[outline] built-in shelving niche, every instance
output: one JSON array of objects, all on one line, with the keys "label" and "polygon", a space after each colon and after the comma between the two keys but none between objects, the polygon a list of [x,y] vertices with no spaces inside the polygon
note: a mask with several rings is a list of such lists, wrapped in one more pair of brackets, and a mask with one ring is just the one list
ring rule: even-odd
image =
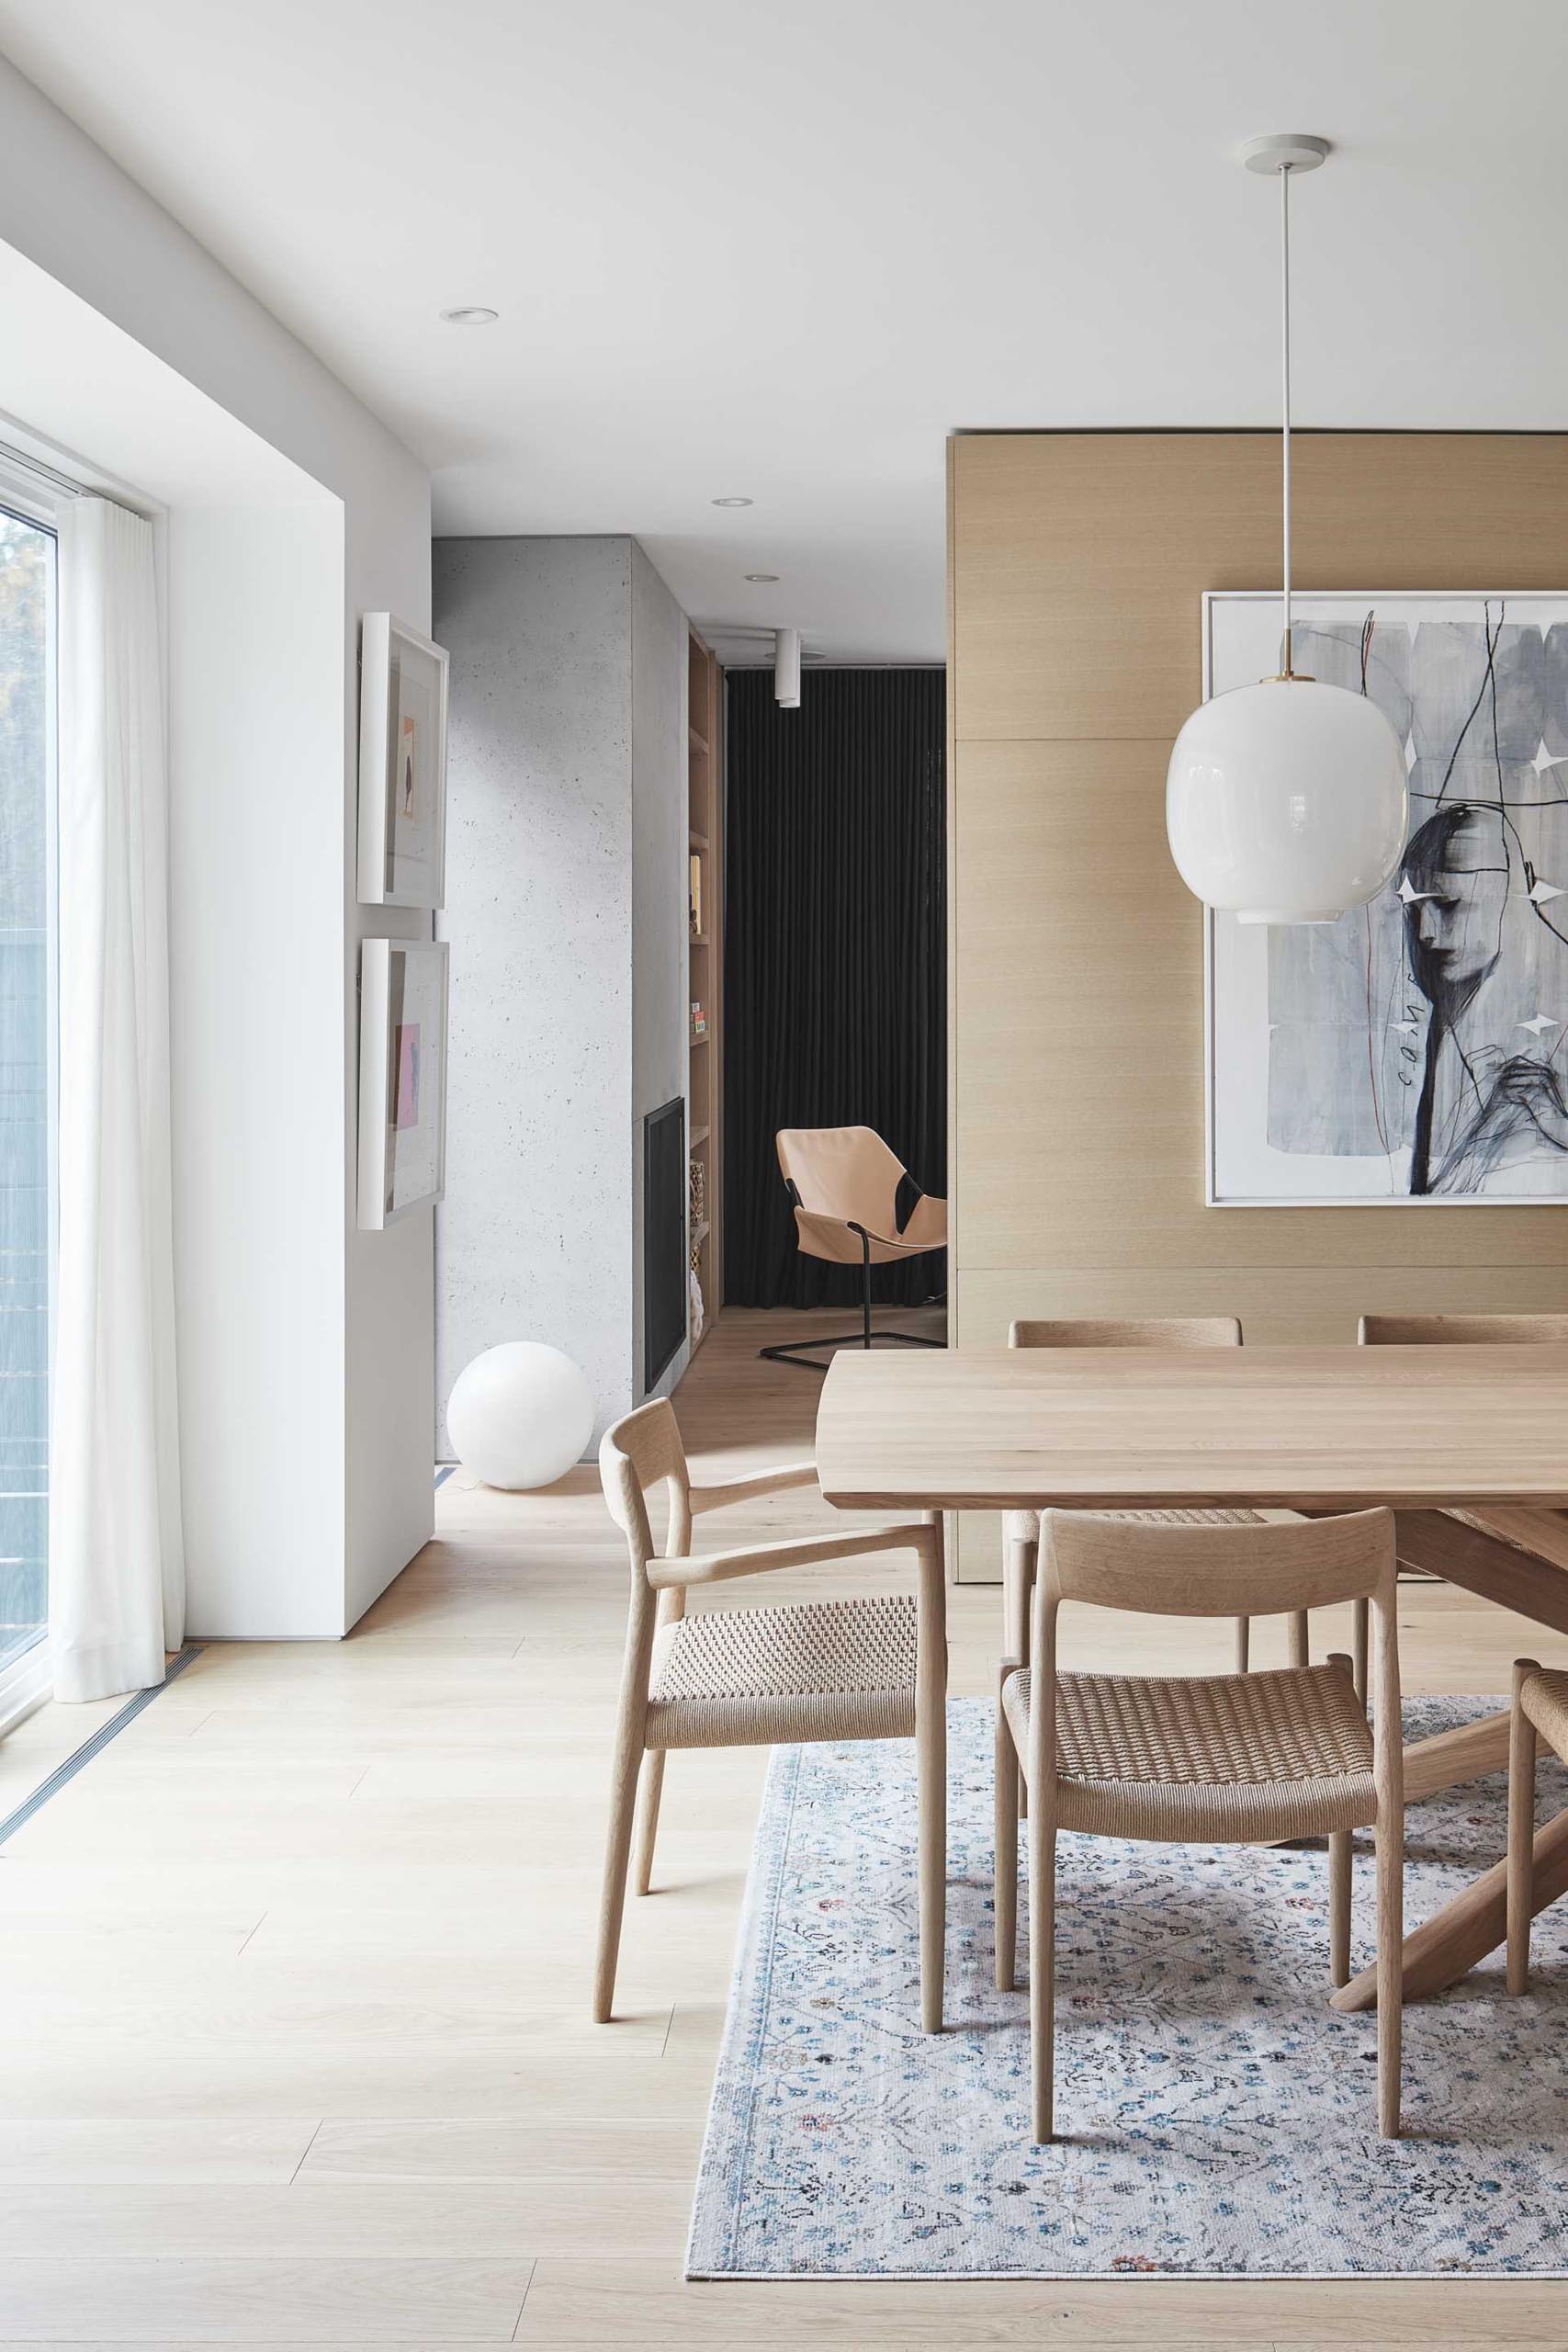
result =
[{"label": "built-in shelving niche", "polygon": [[723,909],[722,673],[716,658],[694,631],[688,641],[689,707],[688,715],[689,802],[688,998],[691,1009],[689,1066],[690,1259],[704,1297],[705,1336],[719,1308],[722,1281],[722,1052]]}]

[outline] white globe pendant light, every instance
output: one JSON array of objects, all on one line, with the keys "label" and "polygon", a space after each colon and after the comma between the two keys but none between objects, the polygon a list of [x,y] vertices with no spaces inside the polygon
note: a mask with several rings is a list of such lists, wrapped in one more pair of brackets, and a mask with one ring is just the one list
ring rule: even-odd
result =
[{"label": "white globe pendant light", "polygon": [[1385,714],[1366,696],[1294,673],[1292,656],[1289,190],[1292,172],[1317,168],[1328,153],[1327,141],[1303,133],[1254,140],[1242,153],[1248,169],[1279,174],[1281,192],[1283,433],[1283,665],[1279,676],[1213,696],[1190,717],[1176,741],[1168,772],[1167,822],[1172,856],[1188,888],[1207,904],[1250,923],[1325,922],[1376,896],[1393,876],[1404,848],[1408,815],[1404,751]]}]

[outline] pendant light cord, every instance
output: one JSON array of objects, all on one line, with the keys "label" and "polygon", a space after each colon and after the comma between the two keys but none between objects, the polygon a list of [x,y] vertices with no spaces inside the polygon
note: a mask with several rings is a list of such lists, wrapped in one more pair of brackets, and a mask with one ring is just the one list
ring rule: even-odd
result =
[{"label": "pendant light cord", "polygon": [[1282,542],[1283,678],[1293,676],[1292,659],[1292,496],[1290,231],[1289,189],[1292,166],[1288,162],[1280,166],[1281,206],[1280,210],[1281,254],[1282,475]]}]

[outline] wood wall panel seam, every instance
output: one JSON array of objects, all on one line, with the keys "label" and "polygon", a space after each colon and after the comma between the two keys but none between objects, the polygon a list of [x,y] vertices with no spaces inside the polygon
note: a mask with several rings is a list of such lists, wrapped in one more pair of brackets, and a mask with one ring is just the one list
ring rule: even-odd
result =
[{"label": "wood wall panel seam", "polygon": [[[1057,1277],[1077,1277],[1100,1273],[1121,1273],[1129,1262],[1123,1258],[1031,1267],[1029,1272]],[[1282,1260],[1276,1261],[1249,1261],[1244,1271],[1249,1278],[1293,1274],[1308,1271],[1299,1261]],[[1020,1271],[1007,1261],[964,1260],[964,1270],[972,1274],[1010,1275]],[[1489,1261],[1473,1259],[1465,1261],[1466,1271],[1519,1272],[1520,1261],[1503,1259]],[[1364,1275],[1409,1272],[1408,1266],[1395,1260],[1383,1266],[1362,1264],[1358,1271]],[[1211,1269],[1195,1267],[1190,1271],[1203,1273]],[[1236,1211],[1249,1216],[1258,1212]]]},{"label": "wood wall panel seam", "polygon": [[1175,741],[1175,731],[1140,736],[1111,734],[1098,737],[1066,734],[1058,736],[1033,734],[1007,738],[986,735],[964,736],[961,732],[953,736],[953,749],[982,748],[989,752],[1031,749],[1052,745],[1078,748],[1115,746],[1130,750],[1144,746],[1168,747]]}]

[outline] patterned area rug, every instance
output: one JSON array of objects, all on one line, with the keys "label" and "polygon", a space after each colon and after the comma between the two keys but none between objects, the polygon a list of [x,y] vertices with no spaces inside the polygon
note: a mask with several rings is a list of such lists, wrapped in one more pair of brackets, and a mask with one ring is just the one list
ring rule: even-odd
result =
[{"label": "patterned area rug", "polygon": [[[1406,2009],[1403,2141],[1382,2144],[1374,2132],[1374,2019],[1328,2008],[1325,1860],[1324,1849],[1168,1849],[1063,1835],[1059,1845],[1057,2143],[1029,2143],[1027,1998],[994,1989],[989,1707],[979,1700],[952,1706],[947,2033],[933,2041],[918,2031],[914,1763],[908,1742],[777,1749],[772,1761],[692,2222],[691,2278],[1549,2275],[1568,2269],[1568,1899],[1536,1922],[1531,1993],[1507,2000],[1498,1954],[1447,1996]],[[1506,1779],[1499,1774],[1409,1809],[1405,1916],[1416,1924],[1505,1850]],[[1411,1701],[1406,1735],[1416,1737],[1497,1709],[1498,1699]],[[1356,1841],[1355,1965],[1371,1958],[1373,1867],[1370,1838]],[[1568,1773],[1542,1758],[1539,1817],[1568,1805]]]}]

